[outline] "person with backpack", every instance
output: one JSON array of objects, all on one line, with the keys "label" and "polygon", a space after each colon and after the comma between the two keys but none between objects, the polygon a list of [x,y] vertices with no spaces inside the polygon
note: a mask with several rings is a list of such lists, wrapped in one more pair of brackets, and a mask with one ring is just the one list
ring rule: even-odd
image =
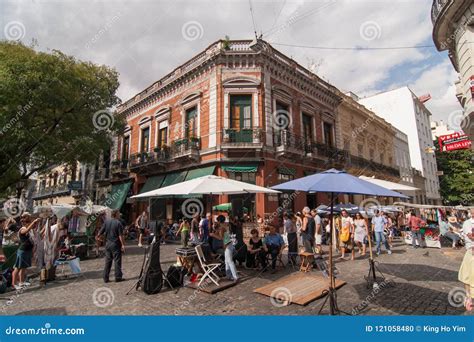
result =
[{"label": "person with backpack", "polygon": [[20,222],[22,226],[18,232],[20,244],[17,253],[17,257],[14,265],[14,269],[12,275],[12,286],[15,290],[19,290],[23,288],[32,285],[25,280],[26,274],[26,270],[31,266],[32,262],[32,253],[34,245],[32,240],[30,236],[30,231],[35,228],[37,224],[42,218],[38,218],[33,220],[31,216],[28,212],[24,212],[21,216]]}]

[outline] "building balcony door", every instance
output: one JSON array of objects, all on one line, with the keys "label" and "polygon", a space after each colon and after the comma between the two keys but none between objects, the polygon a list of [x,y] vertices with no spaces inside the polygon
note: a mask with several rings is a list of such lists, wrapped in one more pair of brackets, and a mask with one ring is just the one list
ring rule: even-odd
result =
[{"label": "building balcony door", "polygon": [[228,132],[229,134],[230,141],[235,142],[245,142],[250,143],[253,141],[252,120],[252,106],[251,108],[252,95],[231,95],[230,98],[230,128]]}]

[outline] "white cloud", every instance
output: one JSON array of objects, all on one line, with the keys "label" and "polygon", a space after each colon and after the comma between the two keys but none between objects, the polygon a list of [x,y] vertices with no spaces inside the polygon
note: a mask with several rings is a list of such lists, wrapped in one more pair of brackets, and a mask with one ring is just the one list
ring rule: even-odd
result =
[{"label": "white cloud", "polygon": [[[63,1],[43,0],[27,1],[3,1],[1,29],[10,20],[20,20],[26,27],[25,43],[36,37],[42,49],[55,48],[80,58],[115,67],[121,73],[119,95],[126,100],[202,50],[214,41],[228,35],[233,39],[252,38],[254,30],[248,1],[179,0],[139,1]],[[257,34],[264,33],[263,38],[275,43],[331,47],[379,47],[410,46],[431,43],[430,0],[411,1],[403,0],[315,0],[311,1],[297,0],[280,1],[252,0]],[[406,65],[406,72],[402,84],[409,84],[418,92],[429,92],[434,96],[429,105],[435,117],[441,117],[457,104],[453,94],[452,85],[455,73],[446,56],[440,64],[432,66],[426,64],[427,59],[437,53],[430,49],[383,50],[370,51],[322,50],[288,47],[273,45],[305,66],[312,61],[322,64],[316,69],[318,74],[340,88],[364,95],[382,91],[396,80],[401,83],[394,70]],[[190,21],[198,21],[203,27],[202,38],[190,41],[182,37],[182,25]],[[368,23],[375,23],[376,32],[367,31],[370,39],[361,34],[361,27]]]}]

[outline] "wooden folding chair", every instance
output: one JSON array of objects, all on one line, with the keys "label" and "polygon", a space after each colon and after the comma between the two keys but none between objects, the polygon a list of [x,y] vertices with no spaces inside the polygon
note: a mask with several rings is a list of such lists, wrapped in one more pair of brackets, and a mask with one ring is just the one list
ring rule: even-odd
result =
[{"label": "wooden folding chair", "polygon": [[220,265],[219,263],[207,263],[204,254],[200,245],[197,245],[195,248],[200,265],[204,273],[199,283],[198,284],[199,287],[203,281],[207,278],[208,278],[217,286],[219,286],[218,280],[220,279],[218,275],[214,272]]}]

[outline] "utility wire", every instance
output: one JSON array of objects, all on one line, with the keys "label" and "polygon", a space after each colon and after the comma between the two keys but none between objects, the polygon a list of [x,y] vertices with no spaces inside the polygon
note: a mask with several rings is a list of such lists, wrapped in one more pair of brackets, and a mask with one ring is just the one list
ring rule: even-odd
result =
[{"label": "utility wire", "polygon": [[249,6],[252,20],[253,26],[255,37],[255,39],[257,39],[257,35],[255,22],[253,10],[251,0],[249,0]]},{"label": "utility wire", "polygon": [[325,50],[351,50],[355,51],[362,50],[393,50],[414,49],[431,48],[435,48],[435,45],[425,45],[409,46],[387,47],[339,47],[317,46],[299,45],[293,44],[289,44],[272,42],[271,44],[274,45],[292,47]]}]

